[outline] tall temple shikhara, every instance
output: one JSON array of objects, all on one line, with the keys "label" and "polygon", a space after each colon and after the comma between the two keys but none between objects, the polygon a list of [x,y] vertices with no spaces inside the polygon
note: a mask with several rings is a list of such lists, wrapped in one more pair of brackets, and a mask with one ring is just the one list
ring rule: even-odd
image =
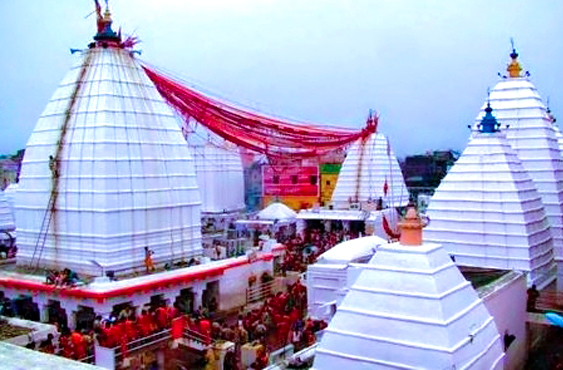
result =
[{"label": "tall temple shikhara", "polygon": [[527,271],[530,284],[536,284],[542,287],[551,282],[555,277],[553,257],[553,242],[547,217],[539,194],[532,180],[506,138],[505,130],[500,131],[500,125],[495,118],[491,107],[487,104],[486,113],[463,153],[454,166],[442,181],[431,201],[427,213],[432,221],[430,225],[425,231],[425,240],[442,243],[459,265],[507,270]]},{"label": "tall temple shikhara", "polygon": [[65,77],[44,110],[27,144],[16,199],[18,249],[17,264],[43,268],[69,268],[83,274],[97,275],[101,273],[100,268],[118,273],[143,268],[146,247],[153,251],[154,262],[178,262],[201,254],[200,201],[193,160],[174,115],[134,56],[132,39],[122,40],[121,35],[113,31],[109,8],[103,13],[97,5],[97,32],[88,48],[80,51],[78,60]]},{"label": "tall temple shikhara", "polygon": [[430,203],[428,214],[432,222],[425,232],[425,240],[442,243],[455,258],[458,264],[468,266],[527,271],[529,285],[547,286],[557,275],[560,287],[563,282],[563,162],[558,144],[553,118],[541,99],[536,89],[529,80],[529,72],[523,74],[517,53],[513,48],[507,68],[508,75],[503,77],[490,92],[490,96],[477,117],[477,122],[467,147],[462,155],[439,186]]}]

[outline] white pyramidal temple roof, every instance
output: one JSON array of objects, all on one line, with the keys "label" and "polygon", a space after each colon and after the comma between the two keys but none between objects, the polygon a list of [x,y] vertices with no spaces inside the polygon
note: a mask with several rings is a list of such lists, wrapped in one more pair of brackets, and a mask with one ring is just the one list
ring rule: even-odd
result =
[{"label": "white pyramidal temple roof", "polygon": [[107,24],[104,33],[97,33],[97,42],[81,52],[76,63],[67,74],[45,108],[27,144],[16,200],[18,247],[17,263],[43,267],[70,268],[82,273],[101,274],[99,265],[116,272],[138,268],[144,270],[145,247],[152,249],[154,262],[168,262],[201,254],[201,235],[200,202],[193,160],[174,116],[130,50],[118,47],[115,34]]},{"label": "white pyramidal temple roof", "polygon": [[0,190],[0,231],[10,231],[15,229],[15,225],[14,220],[13,213],[11,208],[7,197],[4,192],[5,191]]},{"label": "white pyramidal temple roof", "polygon": [[501,339],[493,319],[471,285],[462,275],[445,250],[438,244],[407,245],[393,243],[380,245],[377,252],[363,270],[337,309],[317,348],[313,368],[321,370],[346,369],[502,369],[504,358]]},{"label": "white pyramidal temple roof", "polygon": [[[380,197],[389,206],[397,207],[406,205],[410,199],[399,164],[385,136],[380,133],[374,133],[365,140],[360,139],[352,145],[341,168],[335,189],[332,196],[332,201],[336,209],[348,208],[351,201],[364,203],[370,201],[376,202]],[[386,181],[388,189],[387,195],[383,194]]]},{"label": "white pyramidal temple roof", "polygon": [[202,212],[209,213],[224,213],[245,210],[244,191],[244,176],[242,162],[238,149],[234,146],[227,145],[229,143],[217,144],[213,142],[200,143],[196,144],[189,141],[190,145],[190,152],[195,162],[198,186],[201,196],[202,206]]},{"label": "white pyramidal temple roof", "polygon": [[[548,217],[554,241],[555,258],[563,263],[563,163],[555,131],[545,105],[542,101],[536,89],[527,76],[522,74],[520,65],[517,59],[518,55],[514,50],[511,56],[512,60],[507,69],[509,73],[507,77],[500,80],[490,93],[490,103],[495,112],[496,119],[504,126],[509,125],[506,135],[509,143],[515,151],[535,184],[540,195]],[[476,120],[480,121],[484,114],[485,105]],[[563,274],[563,266],[560,267],[558,274]]]},{"label": "white pyramidal temple roof", "polygon": [[486,119],[493,119],[489,124],[496,125],[491,131],[484,128],[486,124],[484,120],[480,128],[481,132],[474,133],[466,149],[440,184],[430,202],[427,212],[431,224],[424,230],[425,241],[441,243],[448,252],[453,255],[458,265],[509,270],[527,271],[529,283],[543,287],[555,278],[553,254],[553,243],[547,217],[538,192],[528,173],[507,141],[504,132],[498,131],[498,123],[490,113]]},{"label": "white pyramidal temple roof", "polygon": [[284,204],[280,202],[273,202],[266,207],[257,214],[258,219],[265,220],[288,220],[297,218],[297,213],[293,210]]}]

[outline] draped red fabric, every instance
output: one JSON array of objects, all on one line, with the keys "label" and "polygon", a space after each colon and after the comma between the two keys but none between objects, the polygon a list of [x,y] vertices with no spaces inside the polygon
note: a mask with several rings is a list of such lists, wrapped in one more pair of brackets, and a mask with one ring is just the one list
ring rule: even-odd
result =
[{"label": "draped red fabric", "polygon": [[399,239],[400,237],[400,233],[395,233],[391,228],[385,216],[383,216],[382,221],[382,225],[384,229],[388,236],[394,239]]},{"label": "draped red fabric", "polygon": [[162,96],[184,119],[186,123],[193,119],[224,139],[244,148],[273,157],[307,158],[316,156],[347,145],[361,138],[365,138],[376,131],[377,123],[377,117],[370,117],[365,128],[359,130],[293,123],[247,111],[202,94],[144,65],[144,70]]}]

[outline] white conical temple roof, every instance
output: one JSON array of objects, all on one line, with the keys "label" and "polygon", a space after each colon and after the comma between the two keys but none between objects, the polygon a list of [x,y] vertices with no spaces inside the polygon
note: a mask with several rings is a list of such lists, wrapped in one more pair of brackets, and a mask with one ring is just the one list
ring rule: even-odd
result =
[{"label": "white conical temple roof", "polygon": [[473,136],[464,152],[440,184],[430,202],[427,212],[431,222],[424,232],[425,241],[441,243],[448,252],[455,256],[455,260],[458,265],[511,270],[520,270],[529,272],[528,278],[530,283],[542,286],[554,279],[553,243],[548,220],[539,194],[532,180],[506,139],[505,134],[500,132],[486,133],[477,132]]},{"label": "white conical temple roof", "polygon": [[13,213],[11,208],[7,197],[4,192],[5,191],[0,190],[0,231],[10,231],[15,229],[15,225],[14,220]]},{"label": "white conical temple roof", "polygon": [[361,139],[352,145],[341,168],[335,189],[332,196],[332,201],[337,209],[348,208],[350,201],[364,203],[370,201],[376,202],[380,197],[389,206],[405,206],[409,200],[409,196],[400,167],[386,137],[380,133],[374,133],[365,140]]},{"label": "white conical temple roof", "polygon": [[196,144],[190,142],[190,151],[195,161],[197,180],[202,202],[202,212],[209,213],[222,213],[245,210],[244,193],[244,174],[242,164],[241,157],[236,147],[227,143],[218,144],[208,141],[208,142]]},{"label": "white conical temple roof", "polygon": [[317,348],[313,368],[318,370],[371,369],[502,369],[504,356],[500,337],[494,321],[470,283],[466,281],[447,253],[440,245],[428,243],[418,246],[403,246],[398,243],[380,245],[372,260],[366,265],[340,305],[325,332]]},{"label": "white conical temple roof", "polygon": [[18,243],[18,263],[60,268],[66,267],[85,273],[100,274],[98,264],[110,270],[144,269],[145,247],[152,249],[154,262],[168,262],[201,254],[200,203],[194,163],[174,116],[129,50],[108,45],[99,41],[98,45],[82,52],[81,58],[65,77],[44,110],[27,144],[16,200]]},{"label": "white conical temple roof", "polygon": [[280,202],[274,202],[269,205],[257,214],[258,219],[267,220],[285,220],[296,219],[297,213],[293,210],[284,204]]},{"label": "white conical temple roof", "polygon": [[[553,238],[555,257],[557,261],[563,259],[563,163],[554,127],[543,103],[536,89],[526,76],[520,75],[521,68],[517,60],[518,54],[513,51],[512,60],[508,68],[510,75],[502,80],[490,91],[490,103],[495,112],[496,119],[503,125],[510,125],[506,132],[508,142],[516,152],[519,158],[535,184],[540,195],[550,224]],[[476,120],[480,121],[483,116],[485,105]]]}]

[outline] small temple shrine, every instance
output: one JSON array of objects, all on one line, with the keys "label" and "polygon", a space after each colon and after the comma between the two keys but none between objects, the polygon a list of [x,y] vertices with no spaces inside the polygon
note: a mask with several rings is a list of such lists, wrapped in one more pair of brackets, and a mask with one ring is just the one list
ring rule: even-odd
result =
[{"label": "small temple shrine", "polygon": [[400,242],[380,245],[374,256],[365,266],[337,309],[316,350],[313,368],[326,370],[335,369],[382,369],[413,368],[444,369],[462,368],[467,369],[503,369],[504,363],[502,340],[494,320],[470,283],[463,276],[442,245],[422,241],[422,229],[424,224],[413,207],[409,207],[405,219],[400,223],[401,237]]},{"label": "small temple shrine", "polygon": [[405,206],[409,200],[409,196],[400,167],[389,142],[385,135],[377,131],[378,118],[370,115],[367,123],[376,126],[375,132],[364,138],[359,139],[350,147],[341,169],[332,198],[334,209],[349,209],[351,204],[357,204],[363,209],[367,203],[374,204],[381,202],[383,207],[394,207]]}]

